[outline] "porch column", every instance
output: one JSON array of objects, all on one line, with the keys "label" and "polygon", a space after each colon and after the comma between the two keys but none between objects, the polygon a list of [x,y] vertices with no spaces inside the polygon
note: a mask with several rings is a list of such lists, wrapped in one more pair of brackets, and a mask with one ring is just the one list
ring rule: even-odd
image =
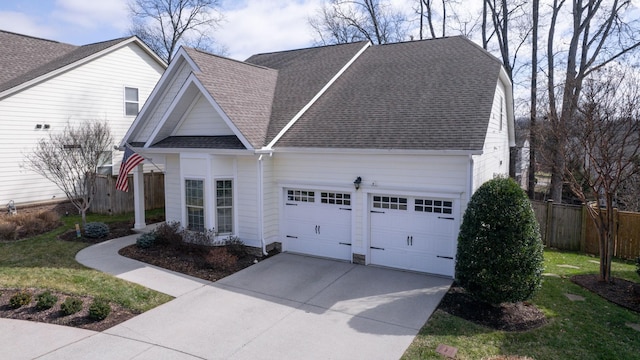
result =
[{"label": "porch column", "polygon": [[134,204],[135,218],[134,229],[140,230],[146,228],[145,217],[145,206],[144,181],[143,164],[140,164],[133,169],[134,198]]}]

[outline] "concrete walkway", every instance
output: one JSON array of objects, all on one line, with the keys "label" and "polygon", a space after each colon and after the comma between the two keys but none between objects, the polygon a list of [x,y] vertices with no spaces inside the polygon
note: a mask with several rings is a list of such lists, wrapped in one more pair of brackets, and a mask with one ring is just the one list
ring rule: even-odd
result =
[{"label": "concrete walkway", "polygon": [[100,243],[83,250],[76,256],[79,262],[116,276],[171,295],[176,299],[100,333],[79,329],[21,321],[0,319],[0,358],[23,359],[315,359],[396,359],[401,356],[449,288],[451,280],[424,275],[291,254],[280,254],[214,283],[207,282],[118,256],[117,250],[134,242],[136,235]]}]

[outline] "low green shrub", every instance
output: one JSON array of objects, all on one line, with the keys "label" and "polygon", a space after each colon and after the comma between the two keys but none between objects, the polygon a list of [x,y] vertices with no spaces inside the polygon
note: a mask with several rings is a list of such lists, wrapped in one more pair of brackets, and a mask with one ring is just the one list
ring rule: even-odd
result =
[{"label": "low green shrub", "polygon": [[61,305],[60,307],[63,314],[67,316],[70,315],[74,314],[82,310],[83,303],[81,299],[73,297],[68,297]]},{"label": "low green shrub", "polygon": [[234,255],[229,253],[225,247],[214,247],[210,249],[209,248],[204,257],[206,265],[213,269],[217,269],[225,271],[232,270],[236,267],[238,258]]},{"label": "low green shrub", "polygon": [[52,307],[57,303],[58,299],[58,298],[49,291],[45,291],[45,292],[39,294],[36,298],[37,303],[36,304],[36,308],[40,310],[44,310],[48,309]]},{"label": "low green shrub", "polygon": [[30,292],[26,291],[19,291],[10,298],[9,303],[11,308],[16,309],[29,304],[30,303],[32,299],[32,295]]},{"label": "low green shrub", "polygon": [[155,233],[151,232],[152,233],[145,233],[140,236],[136,239],[136,244],[139,248],[146,249],[152,247],[156,242],[156,237]]},{"label": "low green shrub", "polygon": [[109,233],[109,227],[105,223],[99,222],[88,222],[84,228],[85,236],[91,238],[101,238],[107,236]]},{"label": "low green shrub", "polygon": [[110,314],[111,310],[109,303],[106,299],[102,298],[95,298],[89,308],[89,317],[94,320],[99,321],[103,320]]}]

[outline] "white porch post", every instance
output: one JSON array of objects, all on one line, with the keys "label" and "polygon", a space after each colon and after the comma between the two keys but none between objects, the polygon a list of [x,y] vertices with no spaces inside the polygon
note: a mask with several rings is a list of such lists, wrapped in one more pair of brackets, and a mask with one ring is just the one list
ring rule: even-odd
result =
[{"label": "white porch post", "polygon": [[134,229],[143,229],[146,227],[145,218],[145,206],[144,181],[143,164],[140,164],[133,169],[134,198],[134,204],[135,218]]}]

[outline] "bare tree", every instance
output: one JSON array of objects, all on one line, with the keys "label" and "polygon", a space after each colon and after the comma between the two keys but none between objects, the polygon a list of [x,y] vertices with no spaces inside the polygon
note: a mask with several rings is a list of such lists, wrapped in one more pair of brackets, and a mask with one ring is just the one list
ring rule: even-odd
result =
[{"label": "bare tree", "polygon": [[536,159],[537,135],[535,130],[537,127],[537,93],[538,89],[537,85],[538,63],[538,36],[539,14],[539,0],[532,0],[532,24],[531,47],[531,78],[530,101],[529,144],[529,166],[527,183],[528,195],[530,199],[535,199],[535,183]]},{"label": "bare tree", "polygon": [[578,115],[567,125],[573,135],[567,140],[565,152],[566,160],[566,179],[573,193],[586,204],[590,218],[594,221],[599,234],[600,270],[600,281],[611,282],[611,260],[614,247],[614,207],[617,200],[617,194],[627,179],[637,176],[640,172],[640,84],[637,80],[624,83],[620,75],[607,72],[602,79],[590,79],[585,83],[584,98],[577,106]]},{"label": "bare tree", "polygon": [[129,9],[132,22],[130,32],[136,35],[168,63],[172,61],[173,55],[181,44],[210,51],[214,49],[211,33],[222,20],[222,15],[218,12],[219,0],[130,0]]},{"label": "bare tree", "polygon": [[[566,125],[576,116],[579,101],[581,97],[584,80],[594,72],[615,61],[621,61],[640,46],[640,37],[637,29],[640,22],[637,18],[625,23],[624,13],[633,7],[631,0],[553,0],[547,47],[548,70],[547,77],[547,91],[549,108],[547,112],[552,130],[551,149],[553,153],[551,167],[551,195],[554,201],[561,203],[565,170],[565,156],[561,153],[566,149],[567,135]],[[568,39],[566,33],[556,33],[556,26],[564,6],[568,1],[571,6],[569,10],[573,20]],[[556,83],[555,69],[564,74],[564,79],[560,84]],[[568,47],[561,49],[555,48],[563,43],[568,43]],[[559,49],[563,56],[555,56]]]},{"label": "bare tree", "polygon": [[402,13],[394,10],[388,0],[331,0],[320,8],[315,17],[309,18],[309,23],[318,36],[317,43],[324,44],[332,44],[368,40],[375,44],[383,44],[401,41],[407,39],[406,18]]},{"label": "bare tree", "polygon": [[61,133],[50,133],[49,137],[39,140],[33,151],[25,154],[26,167],[41,175],[52,182],[63,191],[69,200],[78,210],[82,216],[82,222],[86,225],[86,213],[90,206],[96,191],[97,168],[103,164],[105,152],[110,151],[113,141],[110,129],[106,122],[93,121],[74,126],[69,123]]}]

